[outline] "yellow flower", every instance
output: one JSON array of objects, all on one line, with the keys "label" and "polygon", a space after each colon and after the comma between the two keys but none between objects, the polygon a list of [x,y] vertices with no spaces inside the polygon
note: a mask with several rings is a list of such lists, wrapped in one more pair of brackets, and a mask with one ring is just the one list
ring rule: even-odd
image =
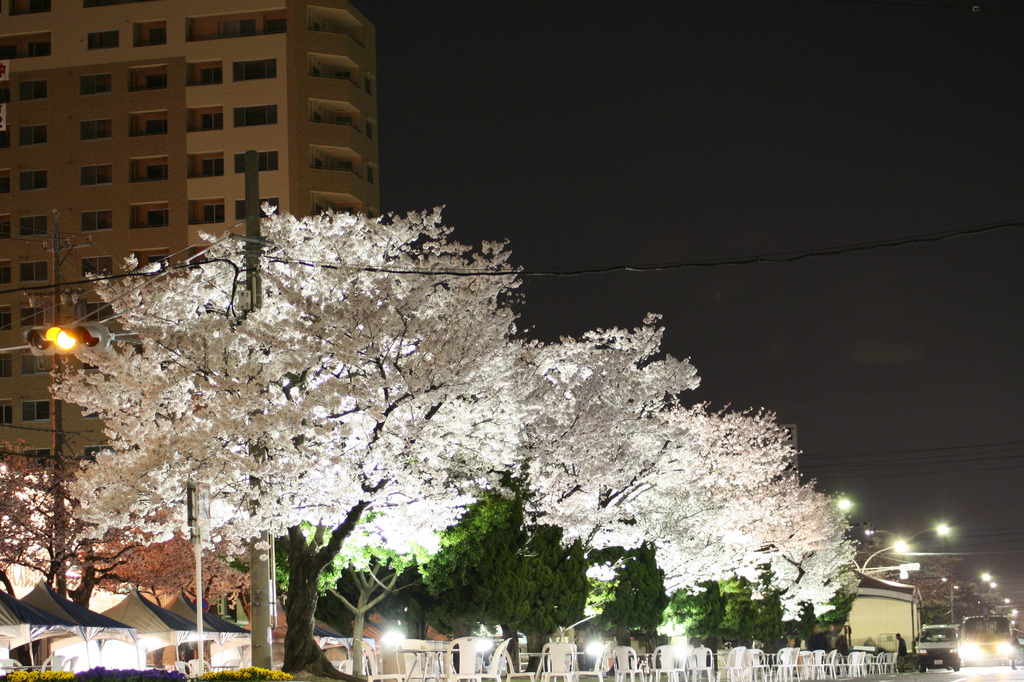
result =
[{"label": "yellow flower", "polygon": [[292,675],[276,670],[271,670],[255,667],[250,667],[237,670],[228,670],[205,673],[201,679],[216,682],[241,682],[273,680],[288,681],[293,679]]}]

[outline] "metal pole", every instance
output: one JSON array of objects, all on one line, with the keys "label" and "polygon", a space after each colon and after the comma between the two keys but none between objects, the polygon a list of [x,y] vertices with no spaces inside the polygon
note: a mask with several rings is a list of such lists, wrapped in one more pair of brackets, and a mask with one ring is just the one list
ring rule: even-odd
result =
[{"label": "metal pole", "polygon": [[202,523],[198,522],[199,512],[199,492],[197,488],[196,493],[196,515],[197,521],[194,540],[196,569],[196,600],[195,604],[197,637],[197,658],[199,662],[198,674],[202,674],[205,670],[204,630],[203,607],[203,576],[201,559],[203,538]]},{"label": "metal pole", "polygon": [[[250,601],[251,661],[254,666],[269,669],[273,668],[272,630],[274,612],[277,606],[273,602],[271,551],[258,549],[257,545],[272,546],[273,539],[264,531],[250,546]],[[246,272],[247,312],[255,311],[262,304],[262,289],[259,270],[260,242],[258,155],[255,150],[247,150],[244,158],[245,180]],[[259,457],[259,446],[250,444],[250,454]],[[254,488],[259,486],[258,479],[251,479]]]}]

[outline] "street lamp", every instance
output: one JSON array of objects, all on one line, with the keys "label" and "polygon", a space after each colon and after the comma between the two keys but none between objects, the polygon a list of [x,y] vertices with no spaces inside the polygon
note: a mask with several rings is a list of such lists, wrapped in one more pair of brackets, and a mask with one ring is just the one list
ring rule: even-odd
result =
[{"label": "street lamp", "polygon": [[[871,535],[882,533],[896,538],[891,546],[884,547],[875,552],[868,557],[858,569],[863,570],[867,569],[868,565],[873,558],[883,553],[890,552],[902,554],[910,551],[910,542],[924,533],[929,532],[933,532],[938,536],[943,537],[949,535],[951,528],[947,524],[943,523],[933,528],[923,529],[915,533],[905,540],[885,530],[872,530]],[[897,568],[894,566],[877,568],[876,571]]]}]

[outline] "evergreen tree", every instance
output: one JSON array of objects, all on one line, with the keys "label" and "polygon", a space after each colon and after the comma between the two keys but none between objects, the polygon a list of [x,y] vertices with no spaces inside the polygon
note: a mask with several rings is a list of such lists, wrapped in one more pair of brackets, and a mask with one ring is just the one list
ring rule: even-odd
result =
[{"label": "evergreen tree", "polygon": [[718,582],[710,581],[698,585],[699,591],[692,593],[680,590],[673,594],[665,611],[667,620],[678,625],[690,640],[712,641],[717,639],[726,612],[724,599]]},{"label": "evergreen tree", "polygon": [[630,631],[636,631],[651,636],[662,621],[669,598],[665,593],[664,580],[665,572],[657,566],[656,549],[652,544],[645,543],[636,549],[628,550],[614,547],[593,551],[588,558],[592,566],[612,566],[616,576],[610,581],[592,580],[593,599],[591,604],[600,609],[600,613],[595,619],[595,625],[614,632],[620,643],[629,644]]}]

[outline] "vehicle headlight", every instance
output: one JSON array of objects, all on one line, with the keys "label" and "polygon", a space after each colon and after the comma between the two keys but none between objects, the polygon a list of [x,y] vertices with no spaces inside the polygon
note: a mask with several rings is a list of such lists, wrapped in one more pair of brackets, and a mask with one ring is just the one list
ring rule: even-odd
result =
[{"label": "vehicle headlight", "polygon": [[979,646],[973,643],[969,644],[964,644],[961,649],[963,657],[971,659],[980,657],[981,651]]},{"label": "vehicle headlight", "polygon": [[922,655],[926,655],[928,654],[928,650],[923,648],[919,648],[918,651],[918,653]]},{"label": "vehicle headlight", "polygon": [[1008,655],[1012,652],[1012,648],[1010,644],[1005,642],[1002,642],[997,645],[996,650],[1000,655]]}]

